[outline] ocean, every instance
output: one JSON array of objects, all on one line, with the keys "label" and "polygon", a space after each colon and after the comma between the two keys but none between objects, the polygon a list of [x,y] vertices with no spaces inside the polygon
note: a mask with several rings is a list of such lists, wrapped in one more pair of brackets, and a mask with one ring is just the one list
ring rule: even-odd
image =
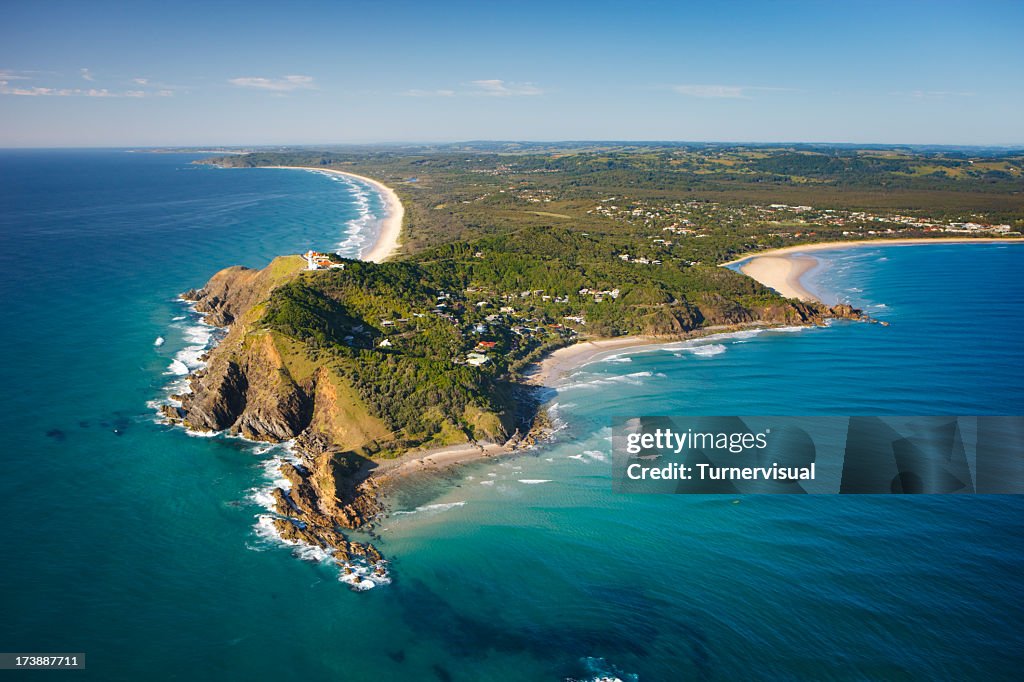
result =
[{"label": "ocean", "polygon": [[337,568],[294,553],[260,531],[261,496],[283,451],[223,437],[199,438],[155,422],[153,406],[196,360],[210,333],[175,296],[231,264],[261,267],[277,254],[330,249],[352,256],[371,242],[381,200],[367,187],[293,170],[221,170],[189,163],[198,156],[109,151],[0,151],[0,288],[8,320],[0,333],[4,367],[2,533],[0,648],[6,651],[87,652],[85,679],[591,680],[604,674],[626,680],[838,679],[1017,679],[1024,655],[1024,501],[1017,497],[731,496],[613,495],[608,450],[610,414],[1015,414],[1024,400],[1024,247],[999,245],[886,246],[823,252],[809,283],[826,299],[850,301],[891,326],[839,322],[825,328],[740,333],[693,343],[615,353],[581,369],[545,398],[558,430],[551,442],[519,456],[411,483],[397,495],[378,546],[391,562],[392,583],[360,593],[339,581]]}]

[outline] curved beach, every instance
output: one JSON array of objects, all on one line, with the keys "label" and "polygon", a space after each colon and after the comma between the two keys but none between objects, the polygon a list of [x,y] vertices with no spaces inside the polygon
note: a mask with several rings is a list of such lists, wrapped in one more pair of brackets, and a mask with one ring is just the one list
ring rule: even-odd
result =
[{"label": "curved beach", "polygon": [[394,256],[398,251],[400,247],[399,243],[404,215],[404,207],[394,190],[377,180],[361,175],[349,172],[325,168],[294,166],[268,166],[272,168],[297,169],[331,174],[353,178],[370,185],[376,189],[384,200],[386,208],[386,215],[381,221],[381,228],[372,246],[366,252],[361,254],[361,259],[377,263],[382,262]]},{"label": "curved beach", "polygon": [[801,278],[818,264],[818,260],[811,256],[793,254],[786,256],[763,256],[752,259],[739,268],[742,273],[773,289],[783,296],[808,301],[818,301],[816,297],[802,285]]},{"label": "curved beach", "polygon": [[773,289],[783,296],[808,301],[818,301],[817,297],[804,287],[800,279],[820,262],[812,256],[804,255],[809,252],[871,246],[898,246],[940,244],[985,243],[1021,243],[1021,239],[995,238],[907,238],[824,242],[791,246],[762,252],[723,263],[720,268],[738,264],[740,272]]}]

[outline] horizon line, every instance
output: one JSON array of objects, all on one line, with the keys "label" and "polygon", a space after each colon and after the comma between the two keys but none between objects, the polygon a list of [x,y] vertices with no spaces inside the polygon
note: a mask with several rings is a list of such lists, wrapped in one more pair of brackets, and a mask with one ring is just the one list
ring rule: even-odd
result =
[{"label": "horizon line", "polygon": [[338,147],[441,146],[485,144],[528,144],[532,145],[585,144],[640,144],[764,146],[769,145],[803,145],[877,147],[928,147],[1024,150],[1024,142],[1008,143],[907,142],[872,142],[793,140],[704,140],[640,138],[632,139],[530,139],[495,138],[491,139],[479,139],[435,141],[391,140],[359,142],[346,142],[229,144],[209,143],[190,144],[88,145],[35,145],[13,146],[0,145],[1,150],[163,150],[208,148],[223,149],[249,149]]}]

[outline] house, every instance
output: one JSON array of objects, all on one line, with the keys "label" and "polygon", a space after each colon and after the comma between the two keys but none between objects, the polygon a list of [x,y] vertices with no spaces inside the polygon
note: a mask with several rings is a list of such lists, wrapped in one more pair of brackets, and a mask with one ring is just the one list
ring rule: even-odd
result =
[{"label": "house", "polygon": [[466,361],[470,365],[475,366],[479,366],[485,364],[489,362],[489,358],[485,355],[476,352],[472,352],[467,355]]},{"label": "house", "polygon": [[386,338],[381,341],[378,344],[379,347],[390,347],[393,345],[392,344],[389,339]]},{"label": "house", "polygon": [[498,342],[492,341],[481,341],[476,345],[476,350],[491,350],[495,348]]},{"label": "house", "polygon": [[332,261],[329,254],[309,250],[303,256],[307,264],[307,270],[332,269],[344,269],[345,265],[342,263],[336,263]]}]

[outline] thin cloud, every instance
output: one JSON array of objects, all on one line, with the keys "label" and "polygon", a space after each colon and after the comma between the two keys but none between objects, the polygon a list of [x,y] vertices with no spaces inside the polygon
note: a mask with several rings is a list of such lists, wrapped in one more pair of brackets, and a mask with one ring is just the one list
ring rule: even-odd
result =
[{"label": "thin cloud", "polygon": [[455,90],[445,89],[429,90],[415,89],[411,89],[401,93],[403,96],[416,97],[453,97],[457,94]]},{"label": "thin cloud", "polygon": [[489,96],[505,97],[518,96],[534,96],[543,94],[544,91],[540,88],[529,82],[520,83],[510,82],[498,79],[473,80],[470,84],[476,88],[475,94]]},{"label": "thin cloud", "polygon": [[[166,85],[150,85],[148,79],[132,79],[133,83],[144,88],[120,89],[113,90],[106,88],[54,87],[46,85],[37,85],[21,82],[37,80],[37,74],[43,73],[54,74],[47,72],[0,70],[0,96],[37,97],[77,97],[100,98],[129,98],[136,99],[154,97],[169,97],[174,95],[174,88]],[[82,78],[90,82],[95,80],[93,75],[87,68],[81,68],[78,73]]]},{"label": "thin cloud", "polygon": [[6,83],[13,80],[28,80],[32,78],[27,72],[23,72],[11,70],[0,69],[0,81]]},{"label": "thin cloud", "polygon": [[705,99],[751,99],[754,92],[795,92],[793,88],[754,86],[748,86],[713,84],[682,84],[668,86],[668,89],[678,94],[691,97]]},{"label": "thin cloud", "polygon": [[233,86],[280,92],[285,92],[304,89],[315,89],[314,79],[310,76],[300,75],[287,75],[282,78],[244,77],[233,78],[228,80]]},{"label": "thin cloud", "polygon": [[975,97],[975,92],[955,91],[939,91],[917,90],[911,90],[913,91],[890,93],[896,96],[910,97],[916,99],[941,99],[953,97]]},{"label": "thin cloud", "polygon": [[716,85],[706,85],[689,84],[685,85],[676,85],[670,86],[670,89],[676,93],[692,97],[710,99],[743,99],[748,97],[744,94],[744,88],[738,86]]},{"label": "thin cloud", "polygon": [[544,90],[530,82],[512,82],[499,79],[482,79],[469,82],[459,89],[410,89],[398,94],[402,96],[415,97],[446,97],[483,96],[500,97],[533,96],[544,94]]},{"label": "thin cloud", "polygon": [[154,91],[134,90],[114,91],[104,88],[100,89],[92,88],[88,89],[76,88],[55,88],[38,86],[28,87],[11,87],[7,81],[0,80],[0,95],[32,97],[79,97],[102,98],[127,98],[168,97],[173,95],[173,91],[167,90]]}]

